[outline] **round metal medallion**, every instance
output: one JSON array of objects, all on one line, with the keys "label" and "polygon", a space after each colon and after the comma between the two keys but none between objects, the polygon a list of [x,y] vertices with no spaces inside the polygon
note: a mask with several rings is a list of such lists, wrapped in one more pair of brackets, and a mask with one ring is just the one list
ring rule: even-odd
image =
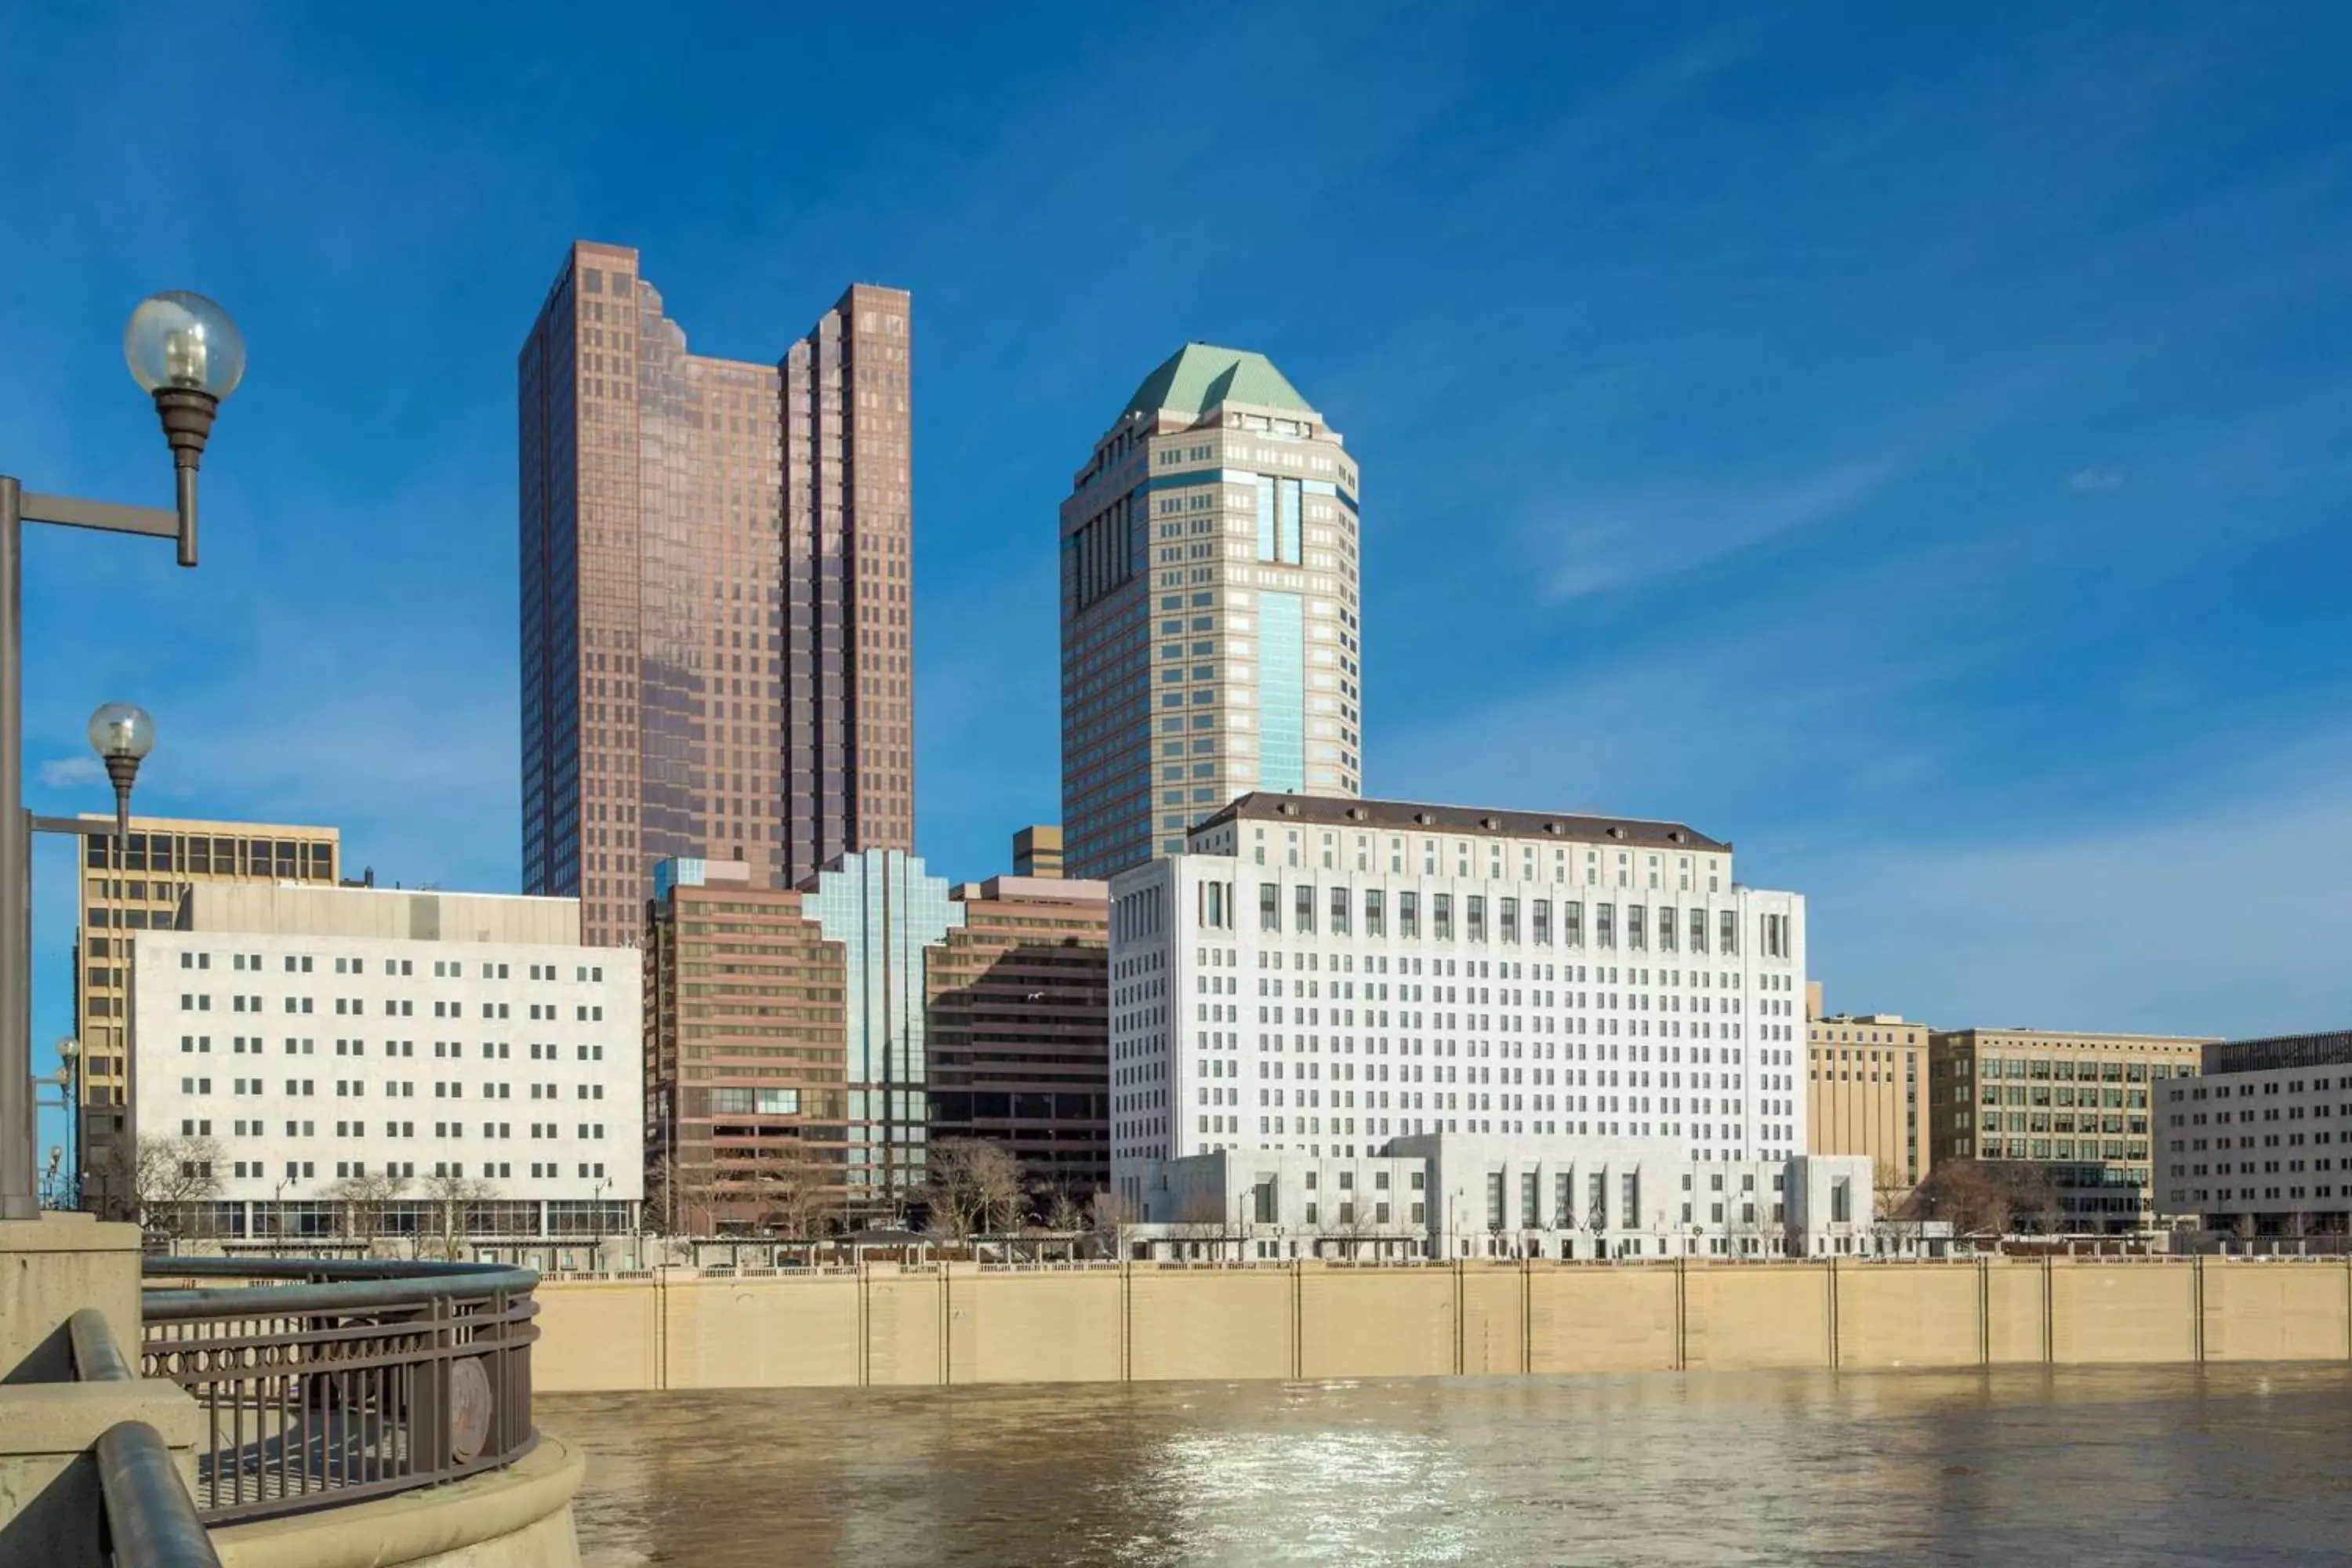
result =
[{"label": "round metal medallion", "polygon": [[494,1402],[490,1381],[480,1358],[459,1359],[450,1366],[449,1389],[449,1433],[452,1458],[460,1463],[469,1461],[480,1453],[488,1437]]}]

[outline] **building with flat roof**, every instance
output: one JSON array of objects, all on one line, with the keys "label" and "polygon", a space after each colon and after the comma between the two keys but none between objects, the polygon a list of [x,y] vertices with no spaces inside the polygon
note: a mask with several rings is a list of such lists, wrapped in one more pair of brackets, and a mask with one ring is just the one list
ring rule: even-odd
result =
[{"label": "building with flat roof", "polygon": [[1926,1173],[1927,1148],[1920,1134],[1921,1098],[1930,1030],[1925,1025],[1888,1013],[1822,1016],[1819,982],[1810,986],[1806,1082],[1811,1153],[1858,1155],[1872,1162],[1874,1184],[1882,1203],[1889,1204],[1918,1184]]},{"label": "building with flat roof", "polygon": [[1362,784],[1359,472],[1339,435],[1263,354],[1192,342],[1145,377],[1076,473],[1060,512],[1063,817],[1072,873],[1099,879],[1184,846],[1186,831],[1238,795],[1255,791],[1355,797]]},{"label": "building with flat roof", "polygon": [[768,889],[744,864],[683,860],[658,868],[644,952],[648,1176],[656,1221],[670,1229],[821,1231],[903,1220],[927,1178],[928,1147],[940,1138],[978,1138],[1009,1144],[1037,1202],[1057,1192],[1082,1205],[1108,1182],[1106,999],[1108,889],[1083,879],[1003,877],[950,887],[913,857],[883,852],[845,858],[797,889]]},{"label": "building with flat roof", "polygon": [[1013,876],[1026,878],[1059,878],[1066,872],[1062,830],[1058,825],[1032,825],[1017,830],[1013,837]]},{"label": "building with flat roof", "polygon": [[[182,1155],[209,1161],[218,1191],[206,1204],[217,1234],[232,1240],[415,1234],[446,1203],[463,1207],[467,1229],[519,1236],[586,1236],[634,1228],[643,1173],[636,954],[580,945],[573,900],[370,889],[222,886],[193,889],[175,931],[150,930],[133,938],[131,996],[133,1138],[182,1140]],[[94,1169],[103,1196],[118,1207],[133,1194],[131,1166]]]},{"label": "building with flat roof", "polygon": [[1979,1160],[2047,1173],[2051,1188],[2048,1228],[2071,1232],[2129,1233],[2153,1227],[2161,1213],[2151,1174],[2155,1091],[2171,1079],[2199,1072],[2206,1038],[1972,1028],[1930,1031],[1928,1051],[1930,1167],[1948,1160]]},{"label": "building with flat roof", "polygon": [[697,860],[666,862],[657,868],[643,955],[647,1183],[654,1222],[665,1230],[688,1233],[751,1226],[797,1229],[847,1212],[848,1095],[844,1039],[843,948],[803,911],[803,893],[758,886],[750,865]]},{"label": "building with flat roof", "polygon": [[1167,1162],[1150,1175],[1122,1237],[1131,1257],[1150,1258],[1634,1258],[1851,1256],[1915,1251],[1949,1233],[1880,1233],[1875,1226],[1869,1163],[1856,1156],[1796,1156],[1777,1160],[1698,1162],[1673,1138],[1548,1137],[1543,1139],[1434,1132],[1391,1139],[1371,1152],[1319,1154],[1269,1149],[1210,1151]]},{"label": "building with flat roof", "polygon": [[1081,1207],[1109,1184],[1108,1089],[1108,885],[1086,879],[1013,876],[959,885],[953,894],[964,919],[924,955],[930,1064],[930,1141],[968,1137],[1003,1142],[1014,1152],[1034,1192],[1059,1194]]},{"label": "building with flat roof", "polygon": [[1701,1163],[1785,1160],[1808,1147],[1797,1060],[1805,954],[1803,898],[1737,885],[1730,845],[1671,822],[1255,794],[1238,799],[1191,830],[1187,848],[1112,879],[1111,1008],[1114,1191],[1131,1207],[1162,1163],[1232,1148],[1355,1157],[1407,1136],[1444,1133],[1527,1139],[1664,1139]]},{"label": "building with flat roof", "polygon": [[[183,902],[192,889],[223,885],[273,886],[283,882],[333,888],[341,870],[339,829],[330,826],[134,816],[122,843],[108,834],[82,838],[76,990],[80,1152],[85,1201],[95,1201],[89,1173],[121,1162],[114,1142],[130,1126],[130,991],[131,947],[138,931],[178,927]],[[83,821],[111,822],[109,816],[85,813]]]},{"label": "building with flat roof", "polygon": [[522,852],[527,889],[581,898],[587,940],[604,945],[637,941],[655,865],[670,858],[729,858],[760,866],[769,885],[791,887],[845,852],[912,844],[909,298],[901,290],[855,285],[773,363],[695,354],[630,247],[583,242],[572,246],[519,356]]},{"label": "building with flat roof", "polygon": [[2158,1164],[2164,1211],[2196,1215],[2205,1229],[2263,1237],[2342,1236],[2352,1230],[2352,1030],[2215,1042],[2203,1047],[2201,1076],[2158,1086]]}]

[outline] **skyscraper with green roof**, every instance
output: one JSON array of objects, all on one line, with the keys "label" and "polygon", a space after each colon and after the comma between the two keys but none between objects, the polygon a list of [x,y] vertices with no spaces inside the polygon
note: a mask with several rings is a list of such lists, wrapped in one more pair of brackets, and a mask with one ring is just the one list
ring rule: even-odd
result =
[{"label": "skyscraper with green roof", "polygon": [[1183,846],[1185,830],[1238,795],[1256,791],[1350,798],[1361,795],[1359,474],[1339,437],[1267,358],[1250,352],[1192,342],[1148,374],[1077,473],[1060,516],[1063,821],[1070,875],[1101,879]]}]

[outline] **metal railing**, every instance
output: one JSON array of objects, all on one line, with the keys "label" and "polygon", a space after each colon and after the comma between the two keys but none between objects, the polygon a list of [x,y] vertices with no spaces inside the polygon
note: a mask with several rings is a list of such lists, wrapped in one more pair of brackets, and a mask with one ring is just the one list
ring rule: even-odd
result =
[{"label": "metal railing", "polygon": [[[148,1422],[123,1420],[106,1429],[95,1446],[102,1503],[101,1556],[120,1568],[221,1568],[218,1559],[161,1434]],[[77,1378],[85,1382],[129,1382],[135,1376],[115,1343],[104,1316],[95,1308],[82,1308],[68,1321]]]},{"label": "metal railing", "polygon": [[[199,1444],[194,1510],[206,1524],[222,1524],[336,1506],[451,1480],[512,1463],[534,1447],[530,1347],[538,1335],[532,1270],[496,1265],[392,1259],[148,1258],[142,1363],[147,1375],[173,1379],[194,1396],[205,1415],[206,1437]],[[240,1280],[236,1288],[154,1288],[153,1281]]]}]

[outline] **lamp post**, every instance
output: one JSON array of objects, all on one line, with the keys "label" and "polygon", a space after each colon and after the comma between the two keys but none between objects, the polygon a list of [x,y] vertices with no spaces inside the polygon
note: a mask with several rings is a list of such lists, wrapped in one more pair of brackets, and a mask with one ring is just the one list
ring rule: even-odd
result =
[{"label": "lamp post", "polygon": [[65,1190],[71,1196],[68,1206],[79,1208],[85,1173],[82,1168],[82,1119],[79,1088],[80,1063],[79,1039],[70,1036],[60,1038],[57,1049],[66,1075],[67,1153],[68,1184]]},{"label": "lamp post", "polygon": [[[24,804],[22,657],[23,527],[26,521],[174,539],[181,566],[197,563],[197,472],[220,400],[235,392],[244,370],[243,339],[225,310],[201,295],[172,291],[142,301],[124,331],[125,357],[134,380],[152,395],[173,456],[178,488],[174,509],[152,509],[26,492],[17,478],[0,473],[0,1221],[37,1218],[37,1142],[29,1078],[31,1024],[31,936],[30,833],[37,828],[83,833],[79,822],[35,822]],[[125,824],[130,780],[152,737],[152,723],[109,708],[93,719],[92,732],[117,786],[117,832]]]}]

